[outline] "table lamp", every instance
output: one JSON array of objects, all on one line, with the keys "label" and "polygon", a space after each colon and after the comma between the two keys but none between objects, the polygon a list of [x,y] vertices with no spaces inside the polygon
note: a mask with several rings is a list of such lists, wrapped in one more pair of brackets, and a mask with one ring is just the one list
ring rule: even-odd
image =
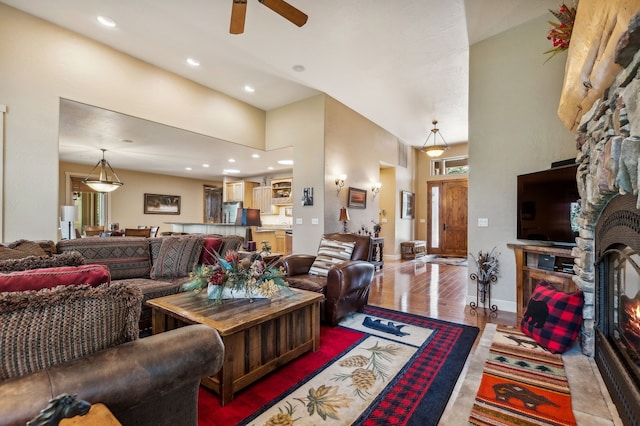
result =
[{"label": "table lamp", "polygon": [[349,217],[348,210],[344,207],[343,206],[340,210],[339,219],[340,222],[343,222],[343,232],[346,233],[347,231],[347,221],[351,220],[350,219]]},{"label": "table lamp", "polygon": [[245,237],[245,250],[250,251],[256,251],[256,244],[253,240],[251,226],[261,226],[260,210],[258,209],[239,208],[238,212],[235,225],[246,226]]}]

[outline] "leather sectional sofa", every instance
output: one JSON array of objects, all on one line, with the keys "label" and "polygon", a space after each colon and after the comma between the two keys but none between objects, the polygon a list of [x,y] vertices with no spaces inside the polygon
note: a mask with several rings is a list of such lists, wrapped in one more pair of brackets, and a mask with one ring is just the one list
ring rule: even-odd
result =
[{"label": "leather sectional sofa", "polygon": [[108,266],[112,282],[123,282],[140,288],[143,296],[140,324],[140,331],[148,331],[151,327],[151,309],[144,304],[147,300],[172,294],[179,292],[183,284],[189,281],[189,274],[197,263],[200,263],[212,248],[222,254],[230,250],[238,250],[245,240],[239,236],[199,235],[182,235],[151,238],[139,237],[94,237],[59,241],[56,245],[57,253],[78,252],[83,256],[86,264],[98,264]]}]

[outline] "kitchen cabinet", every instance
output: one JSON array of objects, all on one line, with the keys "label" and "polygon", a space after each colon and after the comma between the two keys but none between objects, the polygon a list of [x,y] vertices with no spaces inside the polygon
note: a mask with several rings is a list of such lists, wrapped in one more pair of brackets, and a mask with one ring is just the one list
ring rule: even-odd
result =
[{"label": "kitchen cabinet", "polygon": [[253,188],[253,193],[252,208],[258,208],[262,214],[275,214],[275,208],[272,204],[272,190],[271,186],[261,186]]},{"label": "kitchen cabinet", "polygon": [[285,247],[285,231],[283,230],[279,230],[275,232],[275,246],[273,251],[279,253],[284,253],[286,252]]},{"label": "kitchen cabinet", "polygon": [[292,178],[283,178],[281,179],[272,179],[271,184],[271,191],[272,205],[292,205]]},{"label": "kitchen cabinet", "polygon": [[243,207],[251,208],[253,201],[252,202],[253,194],[253,188],[258,185],[256,182],[244,181],[235,181],[231,182],[227,182],[225,185],[225,201],[230,202],[239,201],[243,202]]}]

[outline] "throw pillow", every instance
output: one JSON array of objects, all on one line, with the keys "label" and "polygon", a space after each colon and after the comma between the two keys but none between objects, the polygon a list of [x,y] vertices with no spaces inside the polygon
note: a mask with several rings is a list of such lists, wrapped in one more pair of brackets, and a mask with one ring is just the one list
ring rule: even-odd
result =
[{"label": "throw pillow", "polygon": [[564,353],[578,337],[582,321],[582,311],[584,303],[583,292],[566,293],[555,289],[552,285],[542,281],[536,287],[530,298],[527,308],[521,322],[522,331],[552,353]]},{"label": "throw pillow", "polygon": [[223,243],[223,238],[203,238],[203,247],[199,262],[200,264],[207,265],[215,265],[217,262],[215,258],[214,253],[219,253]]},{"label": "throw pillow", "polygon": [[56,267],[18,271],[7,273],[0,273],[0,292],[10,292],[32,290],[38,290],[46,288],[51,288],[59,286],[76,285],[83,285],[96,286],[110,282],[110,277],[109,268],[105,265],[87,265],[64,267]]},{"label": "throw pillow", "polygon": [[84,286],[64,286],[36,291],[4,292],[0,294],[0,381],[13,377],[17,377],[89,355],[96,352],[136,339],[138,335],[138,322],[141,310],[142,294],[138,288],[120,283],[96,287]]},{"label": "throw pillow", "polygon": [[26,240],[19,240],[14,242],[7,245],[9,248],[25,253],[23,257],[30,256],[44,256],[49,254],[47,252],[38,242]]},{"label": "throw pillow", "polygon": [[223,239],[223,243],[221,248],[219,252],[222,256],[226,255],[229,250],[238,251],[242,246],[244,242],[244,238],[239,236],[225,236]]},{"label": "throw pillow", "polygon": [[323,276],[327,276],[330,268],[335,264],[344,261],[350,260],[355,246],[355,242],[346,242],[326,239],[322,237],[317,255],[309,271],[309,274]]},{"label": "throw pillow", "polygon": [[25,257],[29,256],[23,252],[9,248],[4,246],[0,246],[0,260],[16,259],[20,259]]},{"label": "throw pillow", "polygon": [[66,252],[50,256],[30,256],[18,259],[9,259],[0,261],[0,273],[4,273],[34,269],[50,268],[54,267],[73,266],[79,266],[85,264],[85,259],[79,252]]},{"label": "throw pillow", "polygon": [[186,277],[193,271],[199,260],[203,244],[203,238],[198,236],[184,236],[180,237],[170,237],[164,238],[159,250],[157,259],[151,269],[150,277],[153,279]]}]

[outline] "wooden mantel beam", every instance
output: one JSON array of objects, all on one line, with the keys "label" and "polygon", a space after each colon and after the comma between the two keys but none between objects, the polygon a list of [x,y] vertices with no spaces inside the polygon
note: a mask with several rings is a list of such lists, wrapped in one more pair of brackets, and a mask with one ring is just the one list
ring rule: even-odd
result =
[{"label": "wooden mantel beam", "polygon": [[579,0],[577,8],[576,19],[569,46],[562,92],[558,109],[558,115],[563,123],[571,130],[575,131],[582,117],[612,84],[617,74],[621,71],[622,67],[614,62],[616,46],[620,37],[628,28],[630,19],[640,11],[640,0]]}]

